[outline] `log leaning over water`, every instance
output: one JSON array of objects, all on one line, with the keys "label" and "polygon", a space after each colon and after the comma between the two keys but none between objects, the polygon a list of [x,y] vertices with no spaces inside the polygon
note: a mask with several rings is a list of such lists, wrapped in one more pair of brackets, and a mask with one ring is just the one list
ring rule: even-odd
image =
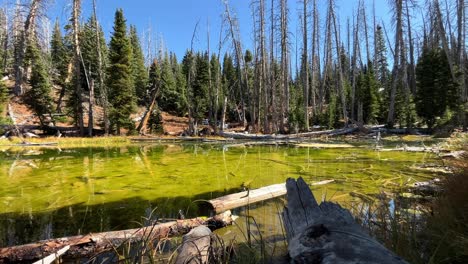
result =
[{"label": "log leaning over water", "polygon": [[286,184],[287,192],[287,205],[282,213],[284,226],[286,230],[288,243],[288,249],[291,259],[291,263],[360,263],[364,264],[369,263],[379,263],[383,264],[406,263],[404,260],[397,256],[371,237],[355,222],[353,217],[348,210],[344,209],[337,204],[329,202],[322,202],[319,206],[311,191],[302,178],[296,180],[292,179],[288,179]]},{"label": "log leaning over water", "polygon": [[[212,206],[216,213],[220,213],[224,211],[240,207],[262,201],[286,195],[286,187],[284,183],[280,184],[271,185],[255,189],[246,191],[232,194],[213,199],[208,201]],[[310,185],[314,186],[323,185],[334,182],[334,180],[325,180],[323,181],[315,182]]]},{"label": "log leaning over water", "polygon": [[29,244],[4,248],[0,248],[0,263],[24,262],[25,261],[29,262],[41,259],[60,250],[68,245],[71,248],[62,256],[65,258],[74,258],[72,259],[94,256],[99,253],[118,248],[122,243],[131,242],[135,242],[143,239],[154,241],[165,238],[184,234],[196,227],[204,224],[214,230],[219,228],[232,224],[233,220],[230,210],[226,212],[207,219],[197,218],[173,221],[142,228],[117,231],[112,231],[86,235],[51,239]]}]

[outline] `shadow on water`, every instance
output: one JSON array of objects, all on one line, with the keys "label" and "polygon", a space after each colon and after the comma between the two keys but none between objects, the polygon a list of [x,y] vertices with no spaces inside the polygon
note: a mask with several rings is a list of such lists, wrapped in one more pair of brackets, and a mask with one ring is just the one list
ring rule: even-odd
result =
[{"label": "shadow on water", "polygon": [[0,214],[0,247],[19,245],[46,239],[115,230],[131,229],[149,225],[158,221],[165,221],[178,219],[182,217],[189,218],[213,215],[213,210],[210,204],[205,200],[240,191],[236,188],[227,190],[205,193],[190,198],[183,196],[157,199],[149,201],[138,197],[130,198],[115,202],[93,205],[78,204],[60,208],[56,210],[31,214],[24,214],[10,213]]}]

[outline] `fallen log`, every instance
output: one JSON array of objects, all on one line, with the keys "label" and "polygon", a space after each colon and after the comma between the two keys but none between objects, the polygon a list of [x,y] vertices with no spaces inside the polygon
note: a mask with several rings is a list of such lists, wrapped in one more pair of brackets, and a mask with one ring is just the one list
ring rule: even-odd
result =
[{"label": "fallen log", "polygon": [[431,152],[435,153],[446,152],[448,151],[444,149],[442,149],[439,147],[420,147],[406,146],[402,146],[404,147],[392,148],[382,148],[378,149],[378,151],[385,152],[397,151],[410,152]]},{"label": "fallen log", "polygon": [[291,263],[362,263],[380,263],[384,264],[397,263],[407,263],[371,237],[355,222],[353,217],[348,210],[344,209],[337,204],[329,202],[322,202],[319,206],[310,189],[301,177],[297,181],[293,179],[288,179],[286,183],[287,193],[287,203],[282,214],[284,226],[286,231],[288,243],[288,249],[291,260]]},{"label": "fallen log", "polygon": [[183,240],[182,245],[178,250],[178,254],[174,264],[203,264],[208,263],[209,251],[211,246],[212,234],[211,230],[205,226],[198,226],[190,231],[189,233],[183,236]]},{"label": "fallen log", "polygon": [[251,140],[283,140],[303,138],[314,137],[326,135],[331,136],[336,136],[350,134],[355,132],[359,130],[358,127],[348,127],[348,128],[329,130],[316,131],[301,133],[291,134],[287,135],[281,134],[282,135],[272,134],[273,135],[267,134],[249,134],[232,132],[220,131],[219,135],[224,137],[236,139]]},{"label": "fallen log", "polygon": [[51,239],[29,244],[4,248],[0,248],[0,263],[22,262],[26,261],[31,262],[45,257],[58,251],[66,246],[70,246],[70,249],[64,253],[63,257],[69,259],[74,259],[90,257],[100,253],[118,248],[121,244],[129,242],[136,242],[141,240],[154,241],[165,238],[184,234],[196,227],[202,225],[209,226],[212,230],[232,224],[233,218],[230,211],[226,212],[215,216],[211,218],[197,218],[173,221],[169,222],[141,228],[117,231],[113,231],[77,236]]},{"label": "fallen log", "polygon": [[[257,189],[249,190],[220,197],[208,201],[212,206],[216,213],[220,213],[224,211],[240,207],[278,197],[286,195],[286,187],[284,183],[280,183],[282,184],[278,184],[262,187]],[[323,181],[315,182],[310,185],[314,186],[323,185],[334,182],[334,180],[325,180]]]},{"label": "fallen log", "polygon": [[48,256],[33,263],[36,264],[49,264],[53,263],[62,255],[67,252],[70,248],[70,246],[68,245],[59,250],[59,251]]}]

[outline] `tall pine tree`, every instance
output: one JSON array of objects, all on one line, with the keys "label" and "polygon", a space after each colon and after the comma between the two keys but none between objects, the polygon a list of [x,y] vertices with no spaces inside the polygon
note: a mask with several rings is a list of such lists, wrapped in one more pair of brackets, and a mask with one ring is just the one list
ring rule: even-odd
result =
[{"label": "tall pine tree", "polygon": [[131,25],[129,34],[133,57],[132,58],[132,74],[134,83],[135,91],[138,102],[143,103],[146,93],[146,88],[148,81],[148,72],[145,66],[145,61],[137,31],[135,26]]},{"label": "tall pine tree", "polygon": [[457,86],[453,81],[450,74],[450,70],[446,54],[445,54],[444,50],[438,47],[431,49],[425,46],[417,65],[416,69],[417,89],[415,101],[417,114],[422,118],[429,128],[432,128],[435,123],[437,117],[441,117],[445,112],[446,110],[455,108],[457,104]]},{"label": "tall pine tree", "polygon": [[134,111],[136,106],[134,92],[134,84],[132,76],[132,50],[130,41],[127,35],[127,28],[122,9],[118,9],[115,14],[114,31],[110,41],[109,54],[109,64],[107,72],[107,86],[109,90],[109,100],[112,108],[110,112],[110,116],[111,126],[115,127],[117,134],[120,134],[120,129],[123,128],[134,129],[134,125],[130,118],[130,114]]},{"label": "tall pine tree", "polygon": [[31,87],[24,95],[24,101],[37,116],[39,118],[41,125],[45,125],[45,115],[48,114],[50,115],[52,111],[52,107],[51,86],[48,77],[47,71],[43,62],[43,59],[37,46],[35,43],[31,43],[28,47],[27,55],[30,59],[32,68],[31,77],[29,83]]},{"label": "tall pine tree", "polygon": [[[96,28],[96,18],[93,14],[87,21],[84,25],[83,29],[81,33],[81,51],[85,67],[89,78],[94,80],[95,90],[95,95],[100,98],[101,92],[102,87],[99,87],[99,82],[100,74],[105,74],[99,72],[99,55],[98,50],[96,46],[96,30],[100,31],[99,32],[99,45],[103,60],[102,65],[104,70],[107,64],[106,59],[108,53],[103,31],[101,27]],[[84,74],[84,70],[82,67],[82,80],[86,80]],[[84,83],[85,88],[87,84]]]}]

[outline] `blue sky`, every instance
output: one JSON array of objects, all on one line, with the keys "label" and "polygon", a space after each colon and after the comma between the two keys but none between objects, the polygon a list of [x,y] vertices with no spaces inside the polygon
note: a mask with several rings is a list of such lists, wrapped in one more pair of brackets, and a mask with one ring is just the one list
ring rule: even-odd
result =
[{"label": "blue sky", "polygon": [[[194,44],[194,48],[198,50],[206,50],[206,38],[207,26],[209,22],[211,35],[211,51],[218,51],[217,45],[220,31],[221,17],[224,7],[221,0],[141,0],[97,0],[98,8],[98,16],[107,38],[112,34],[113,19],[116,8],[123,8],[127,23],[136,25],[140,36],[145,40],[149,28],[151,28],[152,38],[160,42],[162,38],[167,49],[176,53],[180,60],[185,51],[189,48],[193,30],[196,23],[200,21],[198,30],[197,39]],[[252,48],[252,26],[253,20],[251,15],[250,0],[231,0],[230,5],[236,13],[239,19],[242,38],[244,48]],[[352,20],[352,15],[358,4],[358,0],[336,0],[337,11],[343,30],[343,36],[347,17]],[[48,15],[51,20],[59,19],[62,24],[66,22],[70,12],[70,6],[71,0],[55,0]],[[291,39],[294,43],[297,28],[298,14],[300,6],[296,0],[289,0],[290,18],[290,27]],[[377,20],[385,20],[389,31],[389,9],[387,0],[375,0]],[[93,0],[83,0],[83,20],[89,17]],[[322,21],[324,19],[326,10],[325,6],[327,1],[319,0],[319,7]],[[365,0],[369,12],[372,12],[372,0]],[[223,49],[229,49],[231,44],[226,44]],[[295,47],[293,42],[291,50],[294,54]],[[371,13],[369,13],[369,24],[371,25]],[[268,5],[271,1],[265,0]]]}]

